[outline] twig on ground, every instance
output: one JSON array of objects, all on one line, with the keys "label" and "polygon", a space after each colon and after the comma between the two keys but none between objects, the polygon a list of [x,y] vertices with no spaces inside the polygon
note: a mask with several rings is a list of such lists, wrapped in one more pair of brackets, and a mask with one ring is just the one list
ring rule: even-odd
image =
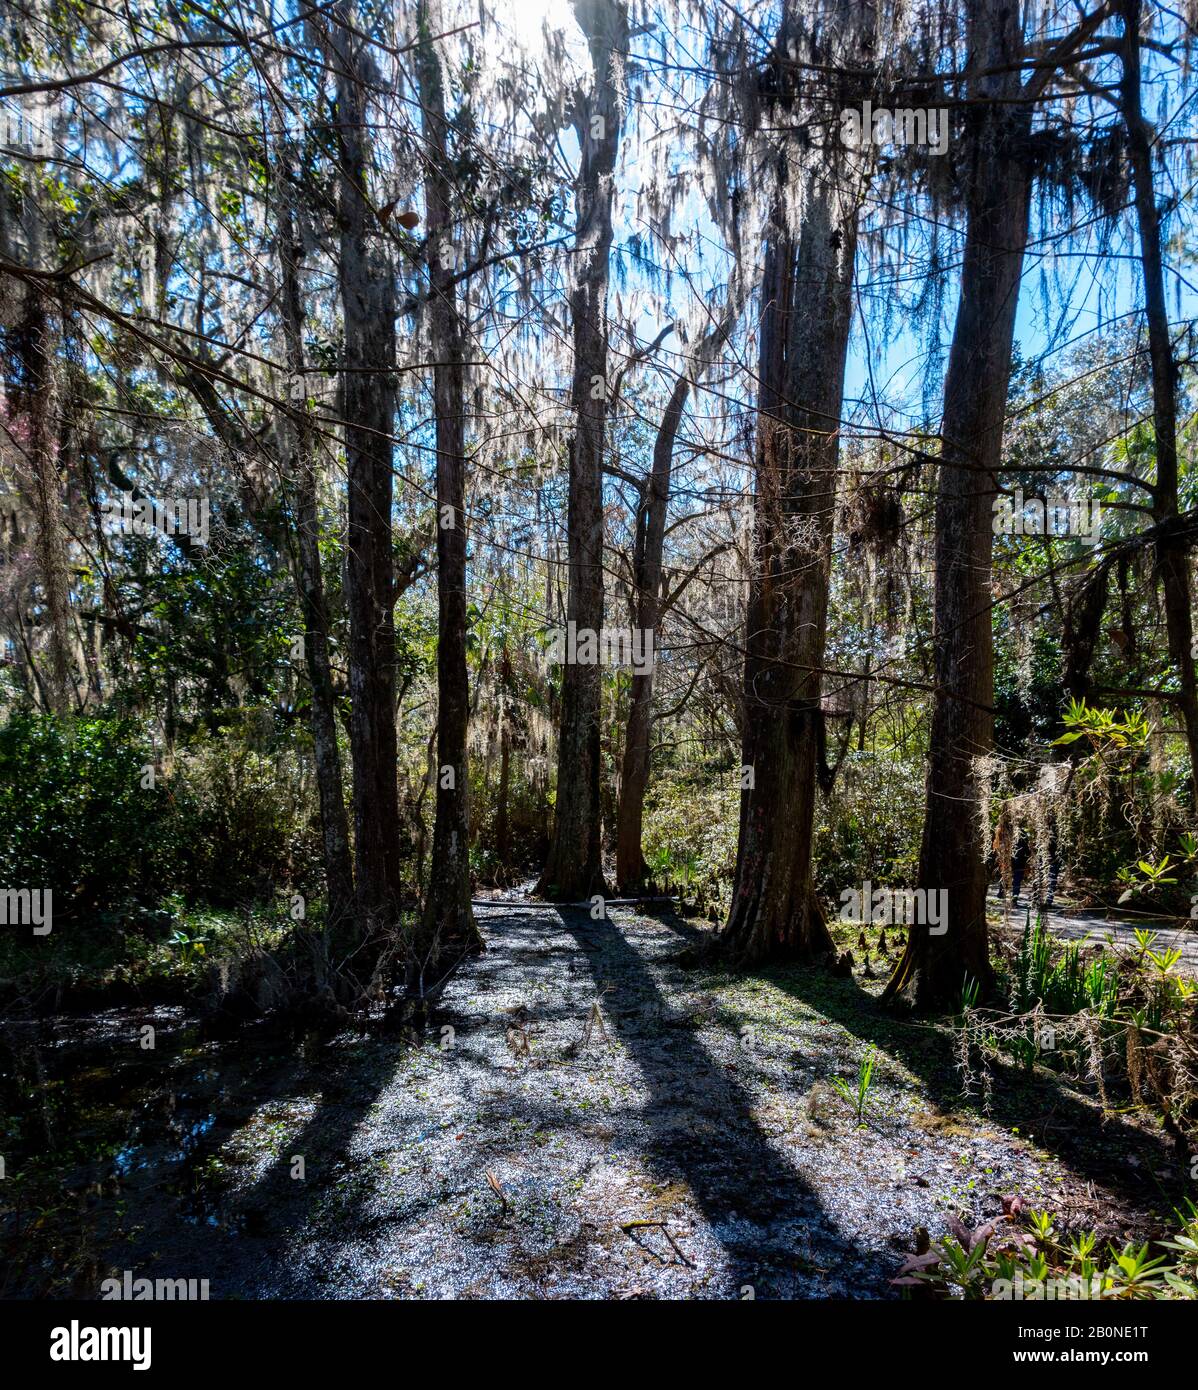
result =
[{"label": "twig on ground", "polygon": [[[667,1221],[644,1219],[621,1223],[621,1229],[633,1239],[632,1232],[637,1229],[656,1228],[661,1230],[677,1256],[680,1262],[690,1268],[695,1268],[694,1263],[686,1256],[669,1230]],[[662,1256],[656,1256],[664,1262]],[[655,1255],[657,1252],[649,1251]]]}]

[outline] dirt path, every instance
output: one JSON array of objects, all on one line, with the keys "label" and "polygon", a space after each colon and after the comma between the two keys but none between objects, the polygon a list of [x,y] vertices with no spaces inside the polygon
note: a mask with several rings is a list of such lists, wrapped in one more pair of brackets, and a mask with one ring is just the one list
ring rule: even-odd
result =
[{"label": "dirt path", "polygon": [[[107,1074],[107,1114],[124,1117],[130,1133],[100,1139],[106,1158],[82,1171],[95,1232],[69,1239],[95,1251],[73,1281],[76,1295],[124,1268],[138,1276],[208,1278],[212,1297],[599,1298],[883,1297],[917,1226],[940,1232],[950,1210],[977,1221],[999,1212],[1003,1194],[1016,1193],[1072,1222],[1114,1234],[1168,1212],[1169,1157],[1154,1138],[1117,1119],[1103,1127],[1092,1103],[1054,1083],[994,1077],[989,1118],[964,1108],[952,1035],[890,1018],[851,982],[796,968],[726,977],[687,964],[699,927],[618,908],[601,923],[582,911],[531,904],[478,909],[489,949],[452,980],[430,1038],[420,1047],[351,1035],[323,1047],[202,1043],[181,1032],[170,1058],[165,1018],[158,1063],[123,1042]],[[837,1072],[852,1080],[867,1046],[878,1046],[878,1068],[862,1128],[828,1079]],[[133,1036],[134,1018],[105,1020],[114,1037]]]},{"label": "dirt path", "polygon": [[[917,1226],[941,1230],[949,1209],[980,1220],[999,1211],[1002,1194],[1016,1192],[1091,1225],[1127,1215],[1129,1189],[1152,1202],[1150,1172],[1164,1158],[1127,1126],[1132,1169],[1110,1186],[1096,1112],[1077,1098],[997,1097],[992,1120],[952,1110],[960,1089],[951,1044],[939,1033],[886,1019],[850,983],[795,969],[739,978],[703,974],[678,961],[698,930],[675,919],[614,910],[611,921],[594,923],[585,912],[533,905],[479,910],[489,950],[452,982],[430,1044],[410,1050],[382,1041],[348,1043],[289,1081],[216,1150],[225,1177],[219,1204],[173,1253],[153,1234],[161,1265],[203,1262],[217,1295],[465,1297],[883,1297]],[[836,1071],[851,1077],[869,1043],[881,1049],[863,1128],[827,1080]],[[295,1156],[304,1157],[304,1178],[291,1177]]]}]

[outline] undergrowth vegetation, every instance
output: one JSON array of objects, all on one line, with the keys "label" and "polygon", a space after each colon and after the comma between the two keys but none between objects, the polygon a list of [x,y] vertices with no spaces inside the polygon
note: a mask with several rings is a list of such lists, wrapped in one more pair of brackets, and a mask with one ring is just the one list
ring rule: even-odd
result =
[{"label": "undergrowth vegetation", "polygon": [[937,1240],[920,1242],[924,1247],[907,1259],[894,1283],[910,1296],[964,1300],[1192,1300],[1198,1297],[1198,1207],[1190,1200],[1175,1214],[1176,1227],[1168,1237],[1149,1243],[1102,1246],[1093,1231],[1060,1234],[1049,1211],[1030,1209],[1019,1196],[1004,1199],[1002,1216],[970,1230],[958,1217],[949,1217],[949,1233]]},{"label": "undergrowth vegetation", "polygon": [[1091,1090],[1105,1111],[1146,1109],[1157,1115],[1185,1159],[1198,1138],[1198,985],[1179,969],[1180,950],[1158,944],[1158,933],[1138,928],[1135,949],[1119,951],[1102,942],[1054,942],[1041,915],[1034,923],[1029,909],[1017,944],[1000,955],[1007,1000],[1005,1006],[979,1006],[977,992],[966,983],[957,1022],[958,1054],[963,1090],[987,1106],[993,1081],[992,1065],[1005,1058],[1028,1072],[1041,1066]]}]

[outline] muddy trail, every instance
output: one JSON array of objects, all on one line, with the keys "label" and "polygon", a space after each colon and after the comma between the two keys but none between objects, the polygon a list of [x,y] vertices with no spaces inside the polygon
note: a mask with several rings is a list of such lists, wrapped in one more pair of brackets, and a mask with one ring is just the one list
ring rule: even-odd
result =
[{"label": "muddy trail", "polygon": [[[3,1296],[96,1296],[105,1277],[207,1279],[211,1297],[396,1298],[884,1298],[918,1227],[939,1233],[951,1212],[977,1222],[997,1213],[1009,1193],[1112,1238],[1158,1231],[1176,1199],[1177,1163],[1150,1123],[1103,1117],[1092,1098],[1056,1079],[1001,1072],[990,1078],[988,1114],[965,1102],[952,1032],[890,1017],[851,981],[793,967],[731,977],[693,963],[704,929],[672,916],[615,908],[604,922],[576,909],[509,903],[477,909],[489,949],[457,974],[422,1045],[350,1034],[324,1044],[255,1040],[206,1043],[180,1010],[122,1011],[7,1030],[13,1112],[2,1118],[8,1173],[2,1189]],[[861,1124],[830,1078],[852,1079],[868,1046],[878,1047],[876,1075]]]}]

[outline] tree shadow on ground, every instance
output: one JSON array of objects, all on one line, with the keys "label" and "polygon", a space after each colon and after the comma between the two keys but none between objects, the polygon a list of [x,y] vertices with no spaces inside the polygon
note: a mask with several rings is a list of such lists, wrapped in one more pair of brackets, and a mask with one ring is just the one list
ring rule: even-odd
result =
[{"label": "tree shadow on ground", "polygon": [[[316,1076],[309,1069],[297,1090],[300,1096],[316,1085],[321,1095],[313,1111],[283,1145],[257,1180],[247,1189],[235,1193],[229,1205],[250,1246],[230,1270],[230,1291],[241,1297],[309,1298],[322,1296],[321,1282],[325,1271],[314,1272],[310,1261],[297,1259],[296,1239],[315,1245],[335,1234],[343,1241],[365,1244],[389,1221],[367,1210],[372,1184],[360,1161],[350,1154],[355,1136],[396,1076],[406,1044],[396,1039],[360,1038],[346,1053],[323,1053]],[[303,1158],[302,1177],[296,1177],[295,1158]],[[327,1296],[335,1296],[336,1280],[332,1278]]]},{"label": "tree shadow on ground", "polygon": [[[884,1296],[893,1261],[884,1251],[861,1248],[838,1227],[816,1192],[772,1142],[754,1117],[751,1098],[697,1037],[672,992],[660,989],[650,962],[669,967],[669,938],[643,952],[612,922],[592,922],[584,910],[531,905],[525,921],[505,926],[506,946],[467,965],[457,987],[473,1008],[461,1017],[458,1040],[444,1094],[469,1111],[482,1105],[540,1127],[579,1128],[573,1106],[553,1112],[518,1088],[492,1102],[476,1088],[492,1078],[504,1087],[495,1049],[513,993],[531,1003],[537,1023],[578,1024],[597,997],[609,1031],[637,1072],[636,1091],[613,1145],[658,1184],[682,1187],[708,1227],[707,1249],[720,1251],[709,1291],[734,1296],[748,1283],[759,1297],[827,1297],[868,1290]],[[147,1236],[162,1258],[138,1272],[208,1277],[215,1297],[363,1296],[392,1265],[399,1233],[417,1231],[430,1214],[481,1184],[477,1155],[468,1144],[443,1146],[420,1131],[439,1116],[411,1108],[412,1087],[394,1084],[405,1062],[402,1044],[363,1039],[322,1051],[301,1068],[293,1055],[279,1059],[266,1094],[256,1085],[229,1094],[220,1126],[196,1157],[215,1156],[224,1137],[269,1101],[290,1118],[253,1180],[216,1196],[214,1224],[182,1224],[163,1241],[163,1213]],[[375,1160],[386,1149],[433,1165],[394,1201],[392,1187],[380,1198]],[[494,1245],[487,1287],[499,1287],[518,1255]],[[651,919],[691,942],[709,934],[664,912]],[[406,1107],[362,1138],[373,1105],[397,1103]],[[295,1155],[306,1160],[302,1181],[291,1174]],[[592,1067],[598,1039],[577,1065]],[[551,1282],[561,1272],[547,1265]]]},{"label": "tree shadow on ground", "polygon": [[[249,1231],[262,1255],[255,1263],[244,1258],[230,1286],[240,1296],[282,1298],[338,1297],[376,1260],[375,1241],[385,1247],[388,1230],[419,1222],[443,1202],[442,1184],[432,1183],[401,1210],[378,1210],[376,1177],[368,1159],[354,1147],[372,1112],[394,1087],[412,1043],[387,1037],[359,1039],[351,1049],[326,1049],[318,1060],[320,1100],[315,1109],[249,1188],[234,1193],[230,1205],[242,1218],[251,1217]],[[544,946],[545,927],[554,923],[551,910],[537,903],[507,922],[525,947],[498,952],[503,982],[511,987],[527,971],[530,976],[560,952],[583,955],[570,946]],[[469,1053],[468,1026],[478,1026],[478,1017],[462,1016],[453,1001],[455,986],[486,994],[497,972],[496,960],[485,954],[462,965],[431,1021],[431,1030],[420,1046],[436,1048],[437,1029],[449,1022],[461,1035],[452,1055],[459,1062]],[[395,1151],[420,1152],[430,1126],[404,1116],[388,1139]],[[358,1251],[361,1268],[347,1274],[325,1262],[341,1260],[341,1248]],[[551,1117],[531,1109],[517,1092],[508,1101],[513,1111],[546,1124]],[[465,1181],[464,1174],[446,1169],[439,1176],[451,1189]],[[292,1178],[292,1161],[299,1154],[306,1160],[303,1181]],[[538,1003],[538,1019],[554,1018],[559,1013]],[[485,1068],[489,1059],[480,1051],[475,1061]],[[455,1085],[469,1086],[469,1078],[459,1078]],[[563,1007],[561,1017],[576,1016]]]},{"label": "tree shadow on ground", "polygon": [[680,916],[672,908],[647,905],[637,909],[638,916],[655,922],[682,937],[689,943],[697,945],[711,940],[713,928],[701,926]]},{"label": "tree shadow on ground", "polygon": [[[1057,1157],[1079,1176],[1102,1184],[1133,1208],[1168,1211],[1185,1197],[1185,1175],[1173,1144],[1164,1133],[1154,1134],[1115,1115],[1107,1118],[1060,1078],[1022,1072],[1011,1064],[991,1065],[992,1083],[988,1119],[999,1127],[1014,1129]],[[956,1040],[946,1028],[908,1018],[881,1005],[853,982],[807,967],[779,966],[756,971],[756,975],[842,1027],[866,1044],[874,1044],[906,1066],[921,1082],[927,1099],[940,1110],[949,1113],[969,1108],[972,1102],[963,1096]]]},{"label": "tree shadow on ground", "polygon": [[[581,910],[555,908],[563,926],[586,950],[586,960],[599,991],[611,974],[622,979],[625,997],[610,996],[604,1006],[617,1036],[641,1072],[648,1095],[645,1114],[649,1129],[644,1156],[664,1181],[684,1181],[726,1254],[735,1284],[753,1284],[756,1294],[792,1298],[835,1296],[837,1276],[856,1287],[869,1286],[883,1293],[891,1270],[878,1253],[863,1250],[834,1226],[816,1193],[778,1151],[753,1117],[751,1100],[686,1027],[672,1028],[668,1048],[663,1050],[661,1032],[667,1005],[643,957],[612,921],[591,922]],[[703,936],[703,931],[665,915],[652,917],[684,935]],[[832,1288],[818,1275],[821,1270],[835,1270]],[[680,1110],[690,1118],[685,1129],[677,1124]]]}]

